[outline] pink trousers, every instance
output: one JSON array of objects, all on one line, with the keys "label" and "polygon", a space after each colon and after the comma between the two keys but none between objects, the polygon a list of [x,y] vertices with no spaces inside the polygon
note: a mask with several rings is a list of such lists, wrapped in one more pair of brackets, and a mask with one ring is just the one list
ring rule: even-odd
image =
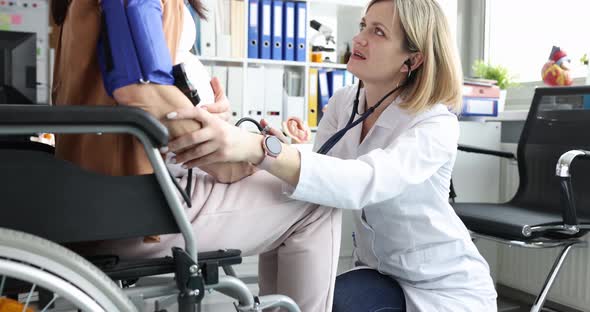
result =
[{"label": "pink trousers", "polygon": [[[244,256],[259,255],[259,283],[261,294],[282,294],[293,298],[304,312],[314,312],[331,311],[341,236],[341,214],[339,210],[291,199],[282,193],[284,182],[264,171],[260,171],[251,176],[232,184],[218,184],[210,177],[202,173],[196,174],[192,196],[192,208],[186,210],[195,233],[199,252],[223,249],[241,249]],[[163,235],[159,243],[144,243],[142,239],[125,240],[100,247],[127,257],[153,257],[169,255],[171,246],[185,247],[181,235]],[[183,177],[182,185],[187,183]]]}]

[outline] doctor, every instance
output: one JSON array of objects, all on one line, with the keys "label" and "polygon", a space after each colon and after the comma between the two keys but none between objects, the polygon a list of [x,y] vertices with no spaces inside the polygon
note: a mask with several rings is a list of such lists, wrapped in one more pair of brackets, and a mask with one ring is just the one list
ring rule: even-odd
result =
[{"label": "doctor", "polygon": [[[448,110],[458,111],[460,106],[462,77],[457,52],[443,12],[435,0],[373,0],[360,22],[360,32],[353,38],[353,54],[346,68],[364,83],[337,91],[330,100],[328,109],[319,126],[313,152],[280,143],[275,137],[252,134],[231,126],[199,108],[175,111],[167,115],[171,119],[195,119],[204,125],[202,129],[174,140],[168,146],[176,155],[175,161],[187,167],[203,166],[211,163],[249,161],[285,182],[283,190],[290,198],[323,206],[355,210],[355,261],[357,268],[338,277],[336,281],[333,311],[496,311],[496,294],[487,264],[471,241],[467,230],[448,203],[449,184],[455,159],[459,131],[458,118]],[[278,195],[269,191],[256,193],[257,197]],[[307,264],[312,269],[313,261]]]}]

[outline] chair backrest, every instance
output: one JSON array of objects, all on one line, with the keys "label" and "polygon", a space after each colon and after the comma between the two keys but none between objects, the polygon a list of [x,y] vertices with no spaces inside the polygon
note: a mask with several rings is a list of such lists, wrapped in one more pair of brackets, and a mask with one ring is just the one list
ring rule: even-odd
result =
[{"label": "chair backrest", "polygon": [[101,176],[84,170],[70,163],[57,159],[51,154],[42,151],[21,149],[0,149],[0,226],[33,234],[61,243],[128,238],[180,232],[154,175],[120,177]]},{"label": "chair backrest", "polygon": [[[49,146],[33,142],[26,143],[3,140],[0,144],[0,226],[34,234],[56,242],[63,243],[127,238],[180,232],[161,187],[154,175],[116,177],[100,175],[83,169],[69,162],[55,158]],[[100,108],[96,109],[82,108],[15,107],[0,107],[0,133],[11,127],[27,127],[39,125],[61,126],[71,124],[75,126],[89,125],[93,128],[123,126],[142,133],[157,146],[166,143],[167,133],[164,127],[144,112],[128,109]]]},{"label": "chair backrest", "polygon": [[[559,180],[554,173],[558,159],[563,153],[573,149],[581,149],[590,150],[590,86],[569,87],[537,88],[534,94],[532,104],[519,141],[517,153],[520,181],[518,190],[511,202],[537,210],[557,212],[561,211],[560,202],[560,187]],[[582,160],[575,160],[571,169],[575,198],[579,216],[590,216],[590,196],[586,195],[590,186],[590,161]]]}]

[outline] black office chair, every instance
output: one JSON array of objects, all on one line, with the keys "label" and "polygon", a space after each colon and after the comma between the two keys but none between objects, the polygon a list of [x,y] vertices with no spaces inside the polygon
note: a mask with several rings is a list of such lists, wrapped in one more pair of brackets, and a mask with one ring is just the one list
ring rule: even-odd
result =
[{"label": "black office chair", "polygon": [[[530,248],[562,248],[531,310],[535,312],[540,311],[551,287],[572,247],[577,246],[586,246],[585,240],[578,239],[590,230],[590,196],[586,195],[590,186],[590,161],[573,161],[580,158],[590,158],[590,86],[572,87],[537,88],[518,144],[517,155],[520,183],[515,195],[508,203],[498,204],[476,203],[452,203],[454,209],[475,238],[484,238],[511,245]],[[470,147],[460,146],[459,150],[510,158],[515,158],[511,153],[486,150]]]}]

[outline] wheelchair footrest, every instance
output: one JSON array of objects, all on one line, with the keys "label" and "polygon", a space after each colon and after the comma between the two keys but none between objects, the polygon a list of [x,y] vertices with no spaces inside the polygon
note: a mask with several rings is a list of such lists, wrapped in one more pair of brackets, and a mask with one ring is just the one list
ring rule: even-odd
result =
[{"label": "wheelchair footrest", "polygon": [[[171,273],[175,273],[175,265],[172,257],[132,260],[122,260],[117,256],[113,255],[111,256],[97,256],[89,257],[88,260],[98,267],[113,280],[131,280],[143,277]],[[198,253],[198,264],[202,271],[207,284],[216,283],[214,274],[217,273],[219,267],[235,265],[242,263],[241,251],[232,249]]]},{"label": "wheelchair footrest", "polygon": [[239,264],[242,262],[241,254],[241,250],[217,250],[219,251],[199,253],[198,258],[198,264],[205,282],[205,284],[209,285],[213,284],[217,284],[219,279],[219,267],[229,266]]}]

